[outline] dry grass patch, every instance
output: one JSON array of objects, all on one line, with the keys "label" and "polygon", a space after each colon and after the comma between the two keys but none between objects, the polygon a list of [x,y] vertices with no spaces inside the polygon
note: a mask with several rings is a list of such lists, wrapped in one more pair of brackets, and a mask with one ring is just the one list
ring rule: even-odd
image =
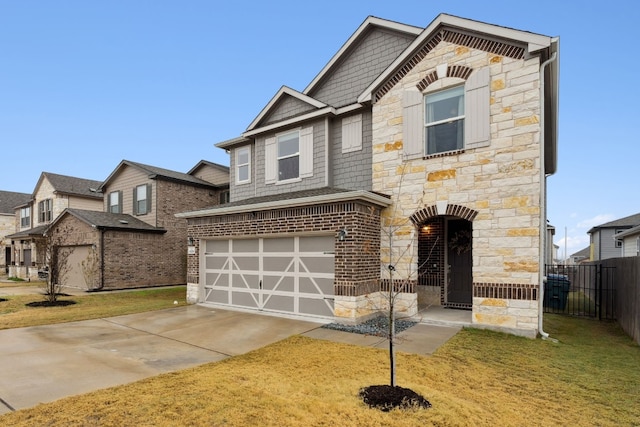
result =
[{"label": "dry grass patch", "polygon": [[388,358],[386,351],[295,336],[259,350],[223,361],[58,401],[0,417],[0,424],[16,426],[46,425],[51,426],[183,426],[477,426],[605,426],[640,425],[640,408],[637,402],[637,393],[640,386],[640,349],[615,324],[548,315],[546,330],[560,342],[533,340],[481,330],[463,330],[430,357],[399,353],[397,360],[398,385],[410,388],[427,398],[433,405],[431,409],[383,412],[367,407],[357,395],[362,386],[386,383],[388,378]]},{"label": "dry grass patch", "polygon": [[182,286],[167,288],[149,289],[121,292],[108,292],[92,293],[80,296],[63,296],[58,299],[62,301],[72,301],[76,304],[66,306],[46,307],[28,307],[29,303],[44,301],[43,295],[18,295],[5,297],[6,301],[0,301],[0,329],[4,329],[60,323],[123,315],[175,307],[173,301],[178,301],[178,305],[185,305],[186,287]]}]

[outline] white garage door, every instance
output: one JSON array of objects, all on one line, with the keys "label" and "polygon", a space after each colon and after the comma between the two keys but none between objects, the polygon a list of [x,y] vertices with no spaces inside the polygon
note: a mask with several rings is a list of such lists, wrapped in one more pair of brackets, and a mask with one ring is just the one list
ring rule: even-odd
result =
[{"label": "white garage door", "polygon": [[204,298],[206,302],[253,309],[293,314],[326,317],[333,317],[334,275],[334,236],[298,237],[241,239],[229,240],[207,240],[204,246]]}]

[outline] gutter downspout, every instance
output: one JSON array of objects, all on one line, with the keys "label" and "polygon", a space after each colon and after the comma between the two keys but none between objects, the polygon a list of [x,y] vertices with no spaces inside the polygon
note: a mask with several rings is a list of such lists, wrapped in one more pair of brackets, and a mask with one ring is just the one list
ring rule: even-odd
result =
[{"label": "gutter downspout", "polygon": [[545,85],[544,72],[547,65],[557,59],[557,55],[554,51],[550,58],[541,64],[540,71],[540,94],[541,110],[540,114],[541,118],[540,122],[542,127],[540,137],[540,183],[541,187],[540,202],[541,211],[539,249],[539,261],[540,265],[539,282],[539,332],[543,339],[549,339],[549,334],[543,330],[543,313],[544,289],[546,278],[544,270],[545,262],[545,247],[547,231],[546,204],[546,184],[545,161],[545,118],[544,93]]}]

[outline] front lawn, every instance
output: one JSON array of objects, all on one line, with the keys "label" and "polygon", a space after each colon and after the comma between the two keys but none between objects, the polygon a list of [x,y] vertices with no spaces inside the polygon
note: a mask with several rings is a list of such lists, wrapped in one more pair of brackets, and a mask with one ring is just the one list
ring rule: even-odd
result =
[{"label": "front lawn", "polygon": [[0,329],[5,329],[67,322],[123,315],[174,307],[174,301],[178,301],[178,305],[185,305],[186,289],[185,285],[166,288],[151,288],[139,290],[116,292],[97,292],[79,296],[59,296],[61,302],[67,301],[75,304],[55,307],[30,307],[28,304],[44,301],[43,295],[37,294],[6,296],[0,302]]},{"label": "front lawn", "polygon": [[640,404],[637,399],[640,388],[640,348],[614,323],[547,315],[544,329],[560,342],[527,339],[483,330],[467,329],[460,332],[430,357],[408,354],[397,354],[398,385],[412,389],[428,399],[434,407],[428,409],[384,412],[367,407],[358,397],[359,388],[374,384],[385,384],[388,379],[388,356],[386,351],[294,336],[259,350],[219,362],[147,379],[134,383],[60,400],[0,417],[0,424],[16,426],[118,426],[127,425],[150,426],[556,426],[640,426]]}]

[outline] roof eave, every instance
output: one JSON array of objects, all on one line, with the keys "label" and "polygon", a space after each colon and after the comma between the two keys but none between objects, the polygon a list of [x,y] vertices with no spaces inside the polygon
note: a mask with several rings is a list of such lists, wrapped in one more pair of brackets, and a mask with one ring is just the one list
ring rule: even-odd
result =
[{"label": "roof eave", "polygon": [[358,190],[339,193],[293,199],[289,199],[267,202],[246,205],[234,206],[226,208],[223,207],[180,213],[174,215],[179,218],[192,218],[225,215],[268,210],[285,208],[289,207],[341,202],[355,199],[360,200],[382,207],[386,207],[391,204],[391,200],[384,196],[366,191]]}]

